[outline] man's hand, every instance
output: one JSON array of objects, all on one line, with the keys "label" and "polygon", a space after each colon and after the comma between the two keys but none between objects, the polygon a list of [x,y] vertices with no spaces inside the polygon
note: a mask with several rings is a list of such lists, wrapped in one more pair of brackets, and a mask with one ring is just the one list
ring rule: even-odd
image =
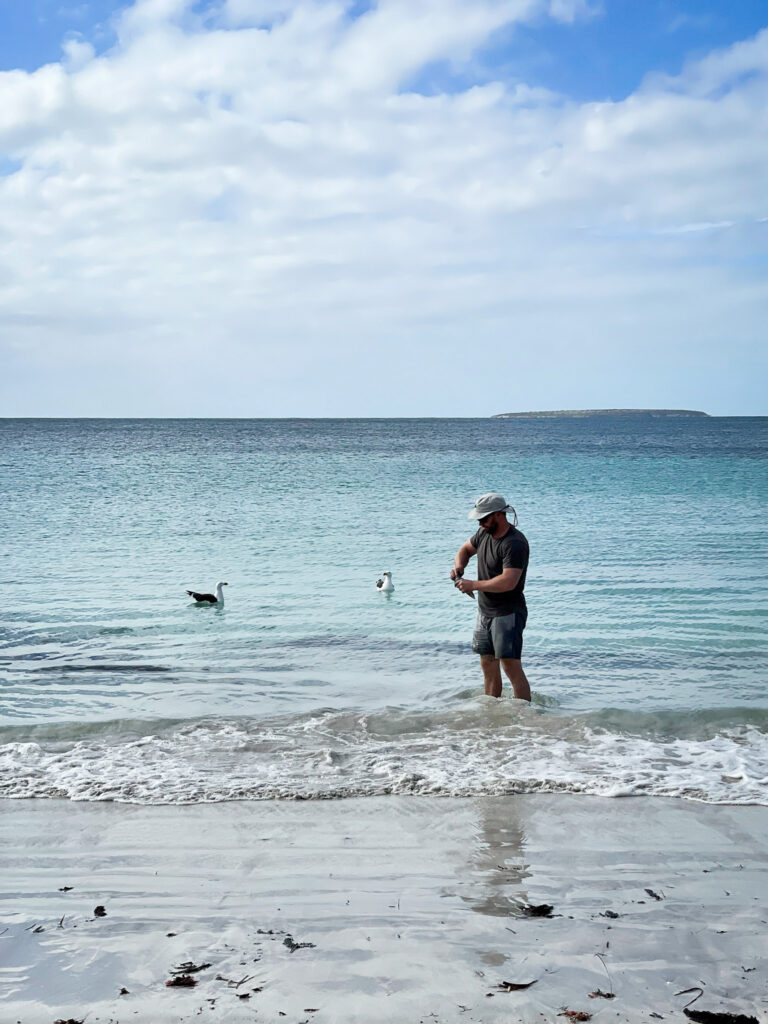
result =
[{"label": "man's hand", "polygon": [[450,572],[450,576],[451,580],[455,581],[459,579],[463,576],[463,569],[453,568]]},{"label": "man's hand", "polygon": [[456,588],[459,589],[462,593],[471,595],[476,588],[477,581],[471,580],[466,580],[462,578],[458,578],[455,583]]}]

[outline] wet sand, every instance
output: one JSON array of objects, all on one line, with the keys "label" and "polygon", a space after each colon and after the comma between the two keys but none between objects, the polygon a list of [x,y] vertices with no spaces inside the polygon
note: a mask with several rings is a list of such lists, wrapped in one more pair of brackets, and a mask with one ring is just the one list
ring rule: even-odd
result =
[{"label": "wet sand", "polygon": [[[469,799],[415,797],[154,807],[45,800],[0,802],[0,865],[4,892],[0,909],[0,1022],[51,1024],[58,1019],[94,1022],[165,1021],[364,1022],[555,1022],[564,1009],[592,1013],[594,1021],[686,1020],[681,1008],[697,994],[675,995],[698,986],[704,992],[691,1008],[747,1014],[768,1022],[768,808],[715,806],[661,799],[610,800],[570,794]],[[193,974],[195,987],[174,989],[164,984],[183,963],[211,965]],[[526,906],[551,904],[552,917],[528,917]],[[534,985],[507,992],[502,983]]]}]

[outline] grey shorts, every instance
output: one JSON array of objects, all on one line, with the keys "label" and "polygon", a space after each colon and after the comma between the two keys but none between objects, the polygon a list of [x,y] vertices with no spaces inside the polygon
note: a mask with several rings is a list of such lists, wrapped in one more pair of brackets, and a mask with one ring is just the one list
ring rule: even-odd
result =
[{"label": "grey shorts", "polygon": [[497,659],[521,659],[523,640],[523,633],[527,618],[527,610],[522,610],[507,615],[491,617],[478,612],[472,642],[473,652],[480,655],[489,655]]}]

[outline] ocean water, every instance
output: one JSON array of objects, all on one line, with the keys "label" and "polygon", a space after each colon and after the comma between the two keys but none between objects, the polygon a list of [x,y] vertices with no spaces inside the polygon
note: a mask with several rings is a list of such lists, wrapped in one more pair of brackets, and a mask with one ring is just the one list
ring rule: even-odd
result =
[{"label": "ocean water", "polygon": [[[621,420],[0,420],[0,571],[3,599],[0,633],[0,796],[162,803],[403,793],[453,795],[553,791],[621,796],[678,796],[712,802],[768,804],[768,418]],[[531,546],[524,662],[533,690],[533,704],[485,697],[470,640],[476,606],[447,580],[455,551],[474,531],[466,513],[479,493],[499,490],[514,504]],[[224,607],[198,607],[185,594],[186,588],[210,590],[219,579],[227,581]],[[383,570],[393,571],[395,594],[379,594],[374,583]]]}]

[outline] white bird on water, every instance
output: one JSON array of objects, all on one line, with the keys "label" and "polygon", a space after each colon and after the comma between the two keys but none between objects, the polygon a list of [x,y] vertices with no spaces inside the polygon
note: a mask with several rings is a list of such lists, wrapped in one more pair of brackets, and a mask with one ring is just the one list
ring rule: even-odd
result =
[{"label": "white bird on water", "polygon": [[200,593],[187,590],[186,593],[193,598],[196,603],[201,604],[217,604],[223,607],[224,601],[222,587],[229,584],[226,582],[217,582],[215,589],[215,594],[209,593]]},{"label": "white bird on water", "polygon": [[377,580],[376,584],[377,588],[380,592],[393,592],[395,588],[392,582],[392,572],[383,572],[381,579]]}]

